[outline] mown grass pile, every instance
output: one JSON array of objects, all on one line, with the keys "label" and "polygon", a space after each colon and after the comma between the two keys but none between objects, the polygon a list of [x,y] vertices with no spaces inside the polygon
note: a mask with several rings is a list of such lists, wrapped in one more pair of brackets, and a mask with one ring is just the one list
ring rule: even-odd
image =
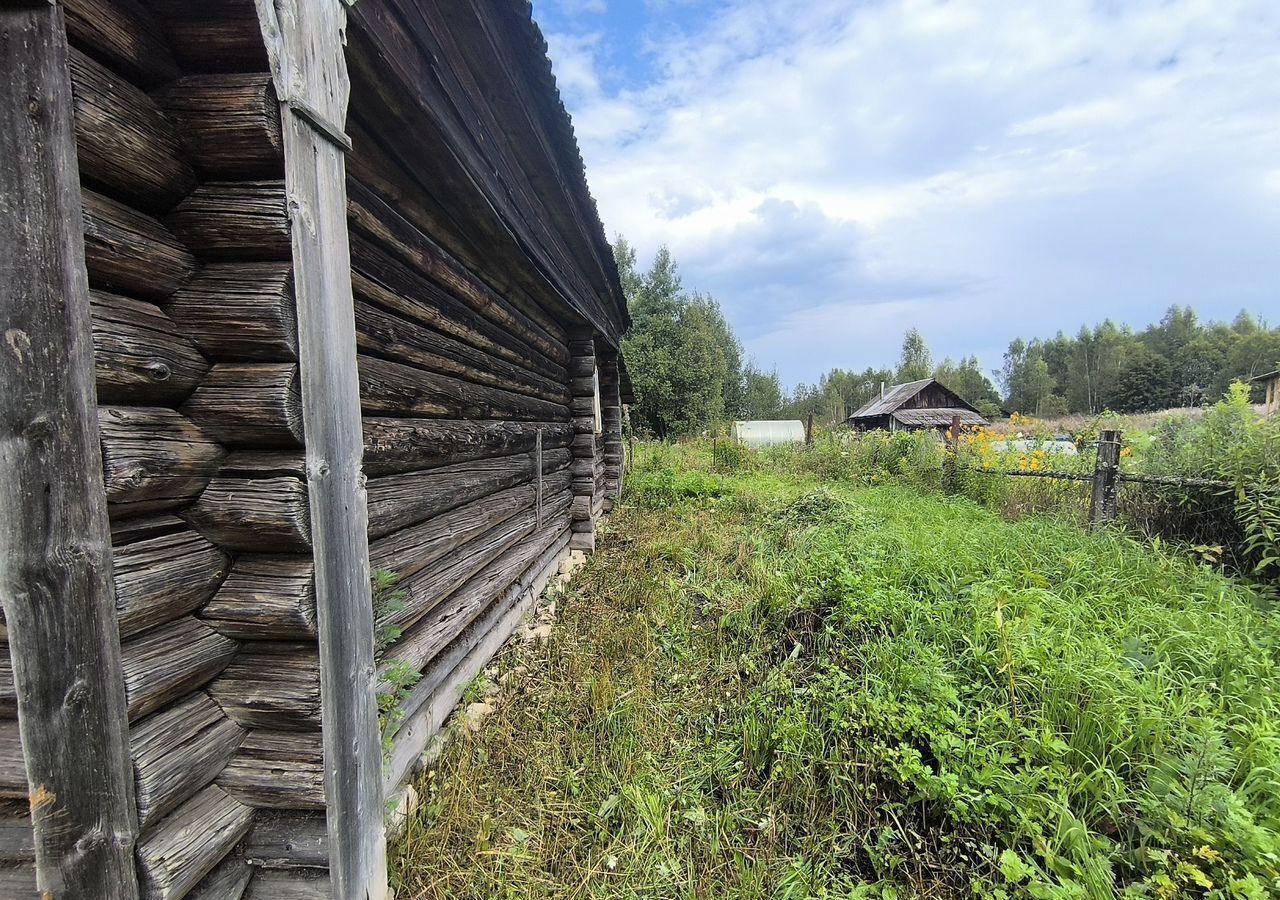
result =
[{"label": "mown grass pile", "polygon": [[1092,533],[1033,517],[1010,523],[974,503],[893,486],[858,488],[797,475],[695,473],[669,453],[631,476],[628,507],[615,516],[614,534],[561,603],[560,624],[547,645],[510,651],[500,661],[506,687],[498,711],[476,735],[457,734],[424,784],[426,803],[394,850],[399,897],[512,898],[1178,897],[1259,898],[1280,894],[1280,724],[1277,619],[1249,589],[1185,558],[1158,553],[1116,532]]}]

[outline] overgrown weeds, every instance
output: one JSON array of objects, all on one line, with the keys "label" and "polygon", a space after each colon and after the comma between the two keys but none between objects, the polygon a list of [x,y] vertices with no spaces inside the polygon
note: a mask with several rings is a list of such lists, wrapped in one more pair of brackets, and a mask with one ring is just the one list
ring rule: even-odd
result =
[{"label": "overgrown weeds", "polygon": [[1280,892],[1280,672],[1280,627],[1257,593],[1185,557],[1152,549],[1117,532],[1090,533],[1036,516],[1012,522],[966,499],[895,486],[858,487],[813,476],[697,473],[673,454],[633,473],[631,501],[615,519],[628,549],[606,543],[560,605],[562,621],[546,646],[510,651],[501,661],[508,696],[478,735],[458,734],[424,784],[426,803],[394,851],[400,897],[527,898],[1159,897],[1260,898]]}]

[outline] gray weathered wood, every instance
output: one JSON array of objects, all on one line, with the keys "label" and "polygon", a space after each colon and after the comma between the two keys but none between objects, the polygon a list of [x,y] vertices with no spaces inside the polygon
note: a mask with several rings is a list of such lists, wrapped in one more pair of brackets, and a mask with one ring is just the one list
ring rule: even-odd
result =
[{"label": "gray weathered wood", "polygon": [[195,259],[185,245],[156,219],[105,196],[86,190],[83,194],[84,255],[90,283],[93,287],[149,299],[162,301],[174,292],[195,270]]},{"label": "gray weathered wood", "polygon": [[335,892],[329,875],[296,870],[262,870],[255,876],[246,895],[246,900],[332,900],[344,896]]},{"label": "gray weathered wood", "polygon": [[107,403],[163,404],[180,402],[199,384],[209,369],[209,364],[193,343],[160,308],[151,303],[105,292],[93,291],[91,295],[96,382],[99,401]]},{"label": "gray weathered wood", "polygon": [[129,77],[142,87],[149,87],[166,82],[178,76],[179,70],[155,17],[136,0],[64,0],[67,35],[79,46]]},{"label": "gray weathered wood", "polygon": [[168,408],[103,406],[98,413],[106,497],[112,517],[123,517],[183,506],[199,495],[214,476],[224,455],[223,448],[189,420]]},{"label": "gray weathered wood", "polygon": [[301,446],[303,428],[298,366],[291,363],[220,363],[215,365],[203,383],[182,407],[183,413],[226,446],[249,446],[257,448]]},{"label": "gray weathered wood", "polygon": [[288,259],[290,251],[289,232],[284,182],[273,181],[209,182],[201,185],[181,202],[166,219],[173,231],[204,259],[271,260]]},{"label": "gray weathered wood", "polygon": [[278,104],[269,73],[234,74],[190,75],[169,85],[159,97],[163,107],[179,126],[197,167],[206,176],[219,179],[278,178],[283,174],[283,148]]},{"label": "gray weathered wood", "polygon": [[186,896],[183,900],[241,900],[254,873],[253,869],[247,860],[233,852],[205,876]]},{"label": "gray weathered wood", "polygon": [[[520,453],[460,463],[419,472],[412,472],[372,479],[368,484],[370,538],[377,538],[456,508],[474,500],[532,479],[536,475],[534,453]],[[544,450],[542,474],[548,475],[567,467],[571,458],[568,450]]]},{"label": "gray weathered wood", "polygon": [[459,419],[519,419],[537,421],[561,421],[569,419],[567,406],[515,392],[474,383],[399,363],[361,355],[358,360],[362,409],[367,413],[377,415],[423,416]]},{"label": "gray weathered wood", "polygon": [[247,642],[221,675],[208,686],[207,691],[232,719],[247,729],[319,731],[321,721],[320,661],[313,643]]},{"label": "gray weathered wood", "polygon": [[254,0],[220,0],[216,4],[203,0],[166,0],[153,6],[155,17],[163,23],[175,56],[186,72],[215,73],[257,72],[266,71],[268,64],[262,36],[259,28]]},{"label": "gray weathered wood", "polygon": [[369,580],[366,501],[361,470],[362,441],[345,183],[345,158],[335,139],[343,139],[349,88],[344,52],[345,8],[336,0],[306,3],[259,3],[259,14],[278,96],[287,106],[283,122],[286,186],[293,225],[290,233],[295,279],[312,541],[314,549],[321,682],[323,686],[324,768],[333,893],[338,897],[383,900],[388,894],[381,786],[382,761],[373,670],[373,614]]},{"label": "gray weathered wood", "polygon": [[13,673],[12,663],[8,643],[0,644],[0,717],[17,719],[17,691]]},{"label": "gray weathered wood", "polygon": [[31,792],[28,782],[22,743],[18,721],[11,719],[0,719],[0,798],[19,799],[30,797]]},{"label": "gray weathered wood", "polygon": [[124,679],[130,720],[136,720],[203,685],[228,666],[236,652],[237,643],[219,634],[194,618],[186,617],[142,633],[125,643],[122,650]]},{"label": "gray weathered wood", "polygon": [[219,787],[211,785],[196,795],[172,814],[145,831],[138,841],[138,867],[147,900],[180,900],[223,860],[239,840],[247,833],[252,821],[253,811],[229,796]]},{"label": "gray weathered wood", "polygon": [[194,612],[202,607],[214,595],[230,567],[230,560],[225,552],[194,531],[184,528],[118,546],[112,551],[118,621],[121,635],[127,636]]},{"label": "gray weathered wood", "polygon": [[276,731],[256,729],[248,734],[235,756],[218,777],[217,783],[230,794],[249,806],[270,809],[325,809],[323,752],[321,734],[314,731]]},{"label": "gray weathered wood", "polygon": [[0,350],[0,564],[0,591],[18,691],[19,726],[26,752],[24,770],[31,794],[39,888],[66,897],[137,898],[138,889],[132,861],[136,827],[127,750],[125,700],[111,576],[109,533],[95,418],[91,326],[62,6],[44,3],[0,6],[0,221],[0,303],[6,338]]},{"label": "gray weathered wood", "polygon": [[148,210],[164,212],[180,200],[195,186],[195,175],[185,156],[172,123],[149,95],[82,53],[72,50],[70,56],[79,169],[84,180]]},{"label": "gray weathered wood", "polygon": [[[35,850],[34,833],[28,804],[21,800],[0,801],[0,866],[10,866],[21,865],[30,869],[34,890],[34,872]],[[8,896],[1,892],[0,896]]]},{"label": "gray weathered wood", "polygon": [[254,826],[244,841],[243,852],[255,865],[270,869],[312,868],[327,869],[329,843],[324,816],[311,813],[283,812],[274,814],[262,812],[257,815]]},{"label": "gray weathered wood", "polygon": [[1102,524],[1113,520],[1117,513],[1117,478],[1122,440],[1120,431],[1106,430],[1100,433],[1092,489],[1089,522],[1095,524]]},{"label": "gray weathered wood", "polygon": [[267,475],[263,477],[246,477],[219,474],[209,484],[197,500],[182,513],[195,528],[215,543],[229,549],[255,552],[307,551],[311,544],[311,521],[309,516],[307,483],[298,477],[287,475]]},{"label": "gray weathered wood", "polygon": [[366,471],[375,476],[425,469],[495,456],[531,452],[534,448],[538,430],[542,430],[544,451],[569,447],[573,428],[565,422],[538,423],[515,421],[476,421],[367,417],[363,421]]},{"label": "gray weathered wood", "polygon": [[281,361],[297,359],[297,327],[293,296],[291,264],[279,262],[210,263],[174,294],[166,308],[168,313],[209,359],[218,361],[235,360]]},{"label": "gray weathered wood", "polygon": [[231,573],[212,600],[202,610],[200,618],[223,634],[240,639],[267,640],[298,640],[313,639],[317,636],[314,585],[314,565],[309,555],[279,556],[245,554],[239,556]]},{"label": "gray weathered wood", "polygon": [[140,825],[145,828],[165,816],[211,782],[225,768],[244,738],[245,732],[222,712],[221,708],[202,692],[198,692],[136,723],[130,735]]}]

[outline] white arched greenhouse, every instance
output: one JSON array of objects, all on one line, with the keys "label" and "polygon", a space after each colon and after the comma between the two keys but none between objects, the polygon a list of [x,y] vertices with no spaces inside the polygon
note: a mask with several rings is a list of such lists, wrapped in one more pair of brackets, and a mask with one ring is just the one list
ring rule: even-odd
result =
[{"label": "white arched greenhouse", "polygon": [[748,447],[757,448],[781,444],[803,444],[805,440],[805,426],[800,420],[758,420],[754,421],[735,421],[731,427],[730,436],[735,442]]}]

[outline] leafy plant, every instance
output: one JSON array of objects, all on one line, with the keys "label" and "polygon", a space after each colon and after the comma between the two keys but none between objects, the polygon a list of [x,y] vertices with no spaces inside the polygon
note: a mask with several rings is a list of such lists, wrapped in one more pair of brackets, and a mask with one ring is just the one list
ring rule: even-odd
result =
[{"label": "leafy plant", "polygon": [[377,694],[380,734],[384,758],[389,755],[394,737],[404,719],[404,703],[408,698],[411,688],[421,679],[421,674],[402,660],[385,658],[386,650],[402,636],[402,630],[389,619],[404,607],[406,592],[395,587],[398,581],[397,573],[384,569],[374,569],[371,574],[371,591],[375,624],[374,631],[374,660],[380,676]]}]

